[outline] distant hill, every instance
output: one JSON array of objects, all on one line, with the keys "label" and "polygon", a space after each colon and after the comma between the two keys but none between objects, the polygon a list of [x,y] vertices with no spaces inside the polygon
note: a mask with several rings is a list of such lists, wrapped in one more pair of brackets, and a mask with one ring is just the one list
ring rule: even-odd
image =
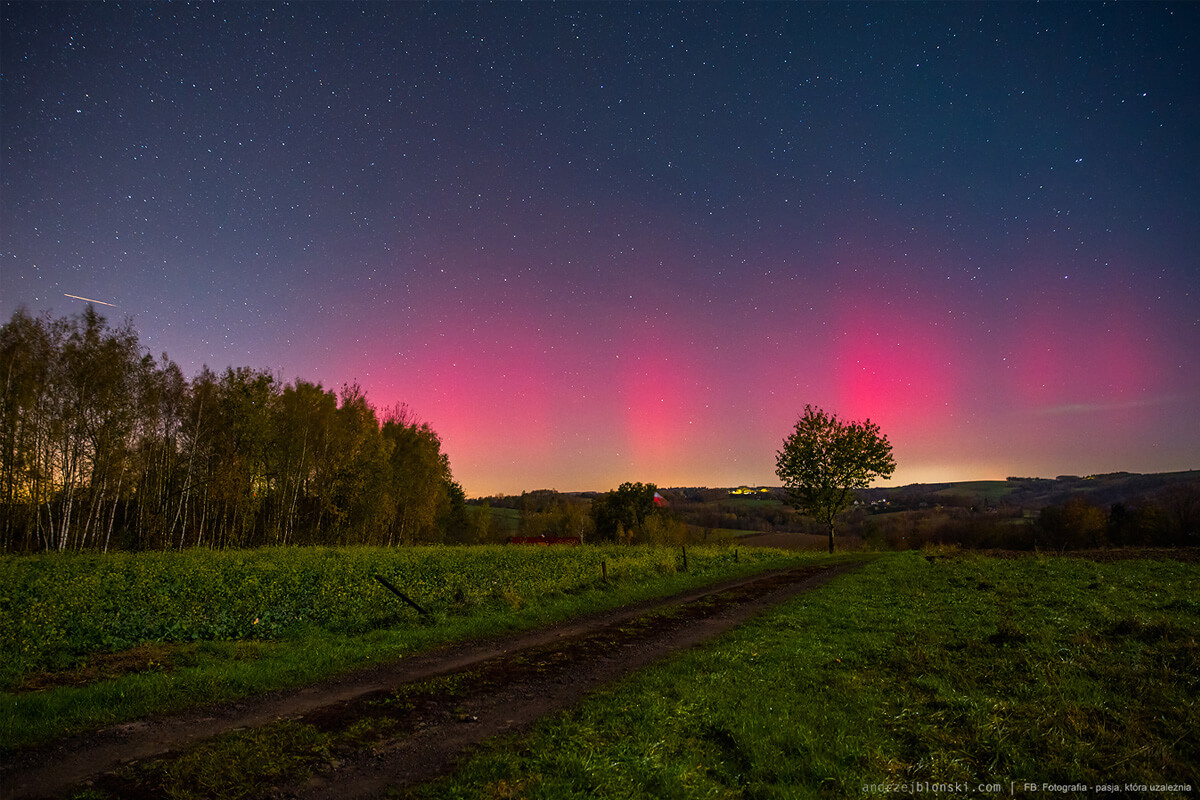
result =
[{"label": "distant hill", "polygon": [[[914,484],[858,491],[859,506],[843,518],[841,537],[876,547],[904,549],[930,543],[952,543],[967,547],[1016,549],[1118,546],[1168,546],[1200,544],[1200,470],[1145,474],[1124,472],[1051,478],[1011,477],[1004,480]],[[823,547],[826,532],[816,521],[788,507],[786,493],[781,487],[665,487],[659,490],[674,524],[682,524],[691,541],[712,541],[751,536],[755,543],[794,547]],[[475,504],[488,503],[491,513],[487,542],[521,531],[525,535],[562,535],[565,528],[572,536],[588,527],[591,503],[604,493],[539,490],[516,496],[497,496],[469,501]],[[1071,498],[1081,498],[1101,511],[1073,516],[1066,514]],[[1048,507],[1057,507],[1049,522],[1040,523]]]},{"label": "distant hill", "polygon": [[[886,502],[896,508],[937,505],[979,507],[1006,505],[1035,509],[1061,504],[1071,497],[1082,496],[1097,506],[1110,506],[1115,503],[1133,503],[1150,498],[1173,485],[1200,483],[1200,470],[1148,474],[1119,472],[1080,476],[1063,475],[1054,478],[1016,477],[998,480],[911,484],[900,487],[874,488],[860,491],[859,496],[865,503]],[[735,500],[755,498],[785,500],[785,494],[780,487],[757,487],[751,490],[744,486],[719,489],[704,487],[678,487],[662,489],[669,496],[685,497],[693,501]]]},{"label": "distant hill", "polygon": [[913,484],[901,487],[875,488],[859,492],[862,499],[871,502],[885,500],[891,505],[912,505],[914,501],[919,503],[967,506],[990,506],[1007,505],[1035,509],[1061,504],[1071,497],[1082,496],[1093,504],[1103,507],[1118,503],[1133,503],[1150,498],[1173,485],[1200,483],[1200,470],[1146,474],[1121,472],[1081,476],[1059,476],[1055,478],[1011,477],[1002,481],[976,481],[930,484]]}]

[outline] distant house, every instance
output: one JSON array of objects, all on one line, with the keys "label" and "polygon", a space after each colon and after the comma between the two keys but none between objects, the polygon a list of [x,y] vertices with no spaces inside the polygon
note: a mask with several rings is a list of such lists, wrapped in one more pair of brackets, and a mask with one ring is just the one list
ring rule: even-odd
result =
[{"label": "distant house", "polygon": [[764,494],[769,493],[769,489],[764,487],[751,488],[743,486],[736,489],[731,490],[730,494],[735,495],[741,495]]}]

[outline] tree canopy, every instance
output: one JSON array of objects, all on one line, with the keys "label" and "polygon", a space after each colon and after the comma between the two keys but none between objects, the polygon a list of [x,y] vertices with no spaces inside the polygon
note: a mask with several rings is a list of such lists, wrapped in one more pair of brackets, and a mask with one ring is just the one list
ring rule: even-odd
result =
[{"label": "tree canopy", "polygon": [[0,549],[25,551],[130,548],[236,547],[269,544],[396,544],[439,540],[464,519],[462,489],[454,483],[437,434],[402,405],[380,416],[359,387],[348,384],[339,393],[300,379],[286,384],[267,371],[240,366],[217,374],[205,367],[190,382],[165,354],[157,362],[144,352],[130,324],[114,329],[92,307],[72,318],[35,317],[20,308],[0,330]]},{"label": "tree canopy", "polygon": [[654,498],[657,487],[653,484],[634,483],[626,482],[616,489],[596,498],[592,505],[592,515],[595,521],[595,534],[599,539],[621,541],[640,533],[646,520],[655,511]]},{"label": "tree canopy", "polygon": [[616,489],[595,498],[592,503],[591,514],[594,524],[595,535],[598,539],[614,541],[621,543],[680,543],[686,539],[686,525],[661,505],[662,499],[655,484],[625,482]]},{"label": "tree canopy", "polygon": [[854,490],[867,488],[875,477],[890,477],[896,466],[890,442],[869,419],[863,422],[848,422],[809,404],[778,452],[776,473],[787,492],[789,501],[793,506],[823,522],[828,528],[830,553],[834,551],[834,524],[836,517],[854,502]]}]

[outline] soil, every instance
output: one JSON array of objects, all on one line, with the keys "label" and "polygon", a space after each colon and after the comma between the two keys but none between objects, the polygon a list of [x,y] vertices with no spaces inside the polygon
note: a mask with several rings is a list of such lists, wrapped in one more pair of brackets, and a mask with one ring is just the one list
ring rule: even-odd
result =
[{"label": "soil", "polygon": [[342,746],[318,768],[316,776],[274,789],[271,797],[350,800],[377,796],[387,788],[401,788],[437,778],[486,739],[523,730],[544,716],[570,708],[599,687],[728,630],[775,605],[861,565],[860,563],[772,571],[511,636],[460,644],[351,673],[321,684],[261,696],[174,716],[149,718],[17,753],[0,770],[0,797],[45,799],[85,782],[125,798],[158,796],[133,782],[124,766],[183,751],[222,733],[294,720],[331,732],[369,731],[352,737],[355,747]]}]

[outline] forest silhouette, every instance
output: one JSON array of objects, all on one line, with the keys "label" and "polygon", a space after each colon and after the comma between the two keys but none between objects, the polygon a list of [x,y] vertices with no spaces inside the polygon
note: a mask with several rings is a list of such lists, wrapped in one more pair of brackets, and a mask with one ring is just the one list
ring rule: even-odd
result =
[{"label": "forest silhouette", "polygon": [[231,366],[218,375],[206,366],[190,381],[165,354],[157,361],[144,350],[131,323],[115,328],[91,305],[79,315],[56,319],[18,309],[0,332],[0,546],[8,552],[284,545],[412,544],[465,535],[471,523],[462,488],[455,482],[437,433],[404,404],[380,412],[356,384],[345,385],[337,392],[299,378],[287,383],[265,370]]}]

